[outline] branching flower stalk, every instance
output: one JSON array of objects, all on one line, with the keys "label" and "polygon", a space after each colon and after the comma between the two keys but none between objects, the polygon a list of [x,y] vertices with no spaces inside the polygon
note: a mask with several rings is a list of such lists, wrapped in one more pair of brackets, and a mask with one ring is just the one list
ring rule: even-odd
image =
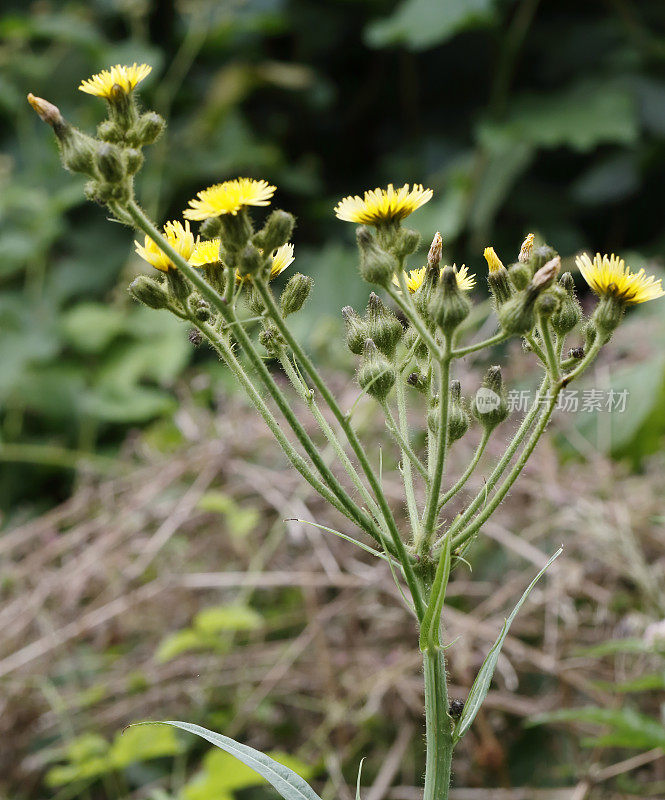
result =
[{"label": "branching flower stalk", "polygon": [[[136,202],[133,183],[143,163],[143,148],[157,140],[165,124],[156,112],[140,110],[135,88],[151,72],[149,65],[115,66],[83,82],[79,89],[107,101],[108,115],[93,137],[71,126],[54,105],[30,94],[27,98],[40,117],[53,128],[65,168],[87,175],[86,196],[106,208],[114,219],[142,233],[135,250],[156,272],[136,278],[128,288],[135,299],[154,309],[164,309],[190,324],[228,367],[272,433],[290,463],[309,484],[362,534],[370,536],[406,585],[416,620],[424,673],[426,733],[425,800],[447,800],[454,748],[472,723],[489,688],[497,657],[509,626],[541,572],[523,594],[483,664],[461,713],[450,713],[442,629],[447,582],[470,545],[517,480],[552,417],[560,391],[592,364],[631,305],[664,296],[660,282],[640,271],[634,274],[618,256],[582,255],[576,260],[582,276],[600,299],[593,313],[584,321],[571,273],[560,274],[561,259],[552,248],[527,235],[515,262],[506,267],[491,246],[485,250],[488,286],[497,318],[497,331],[481,342],[466,342],[476,278],[465,266],[443,265],[441,235],[435,235],[425,265],[409,269],[406,262],[418,251],[421,234],[403,225],[405,219],[432,198],[432,190],[418,185],[377,189],[341,200],[334,209],[339,219],[356,224],[361,277],[374,287],[364,314],[343,308],[347,348],[360,359],[356,379],[362,391],[376,401],[400,457],[409,530],[401,530],[382,487],[381,476],[354,427],[351,414],[343,411],[314,362],[291,331],[287,318],[301,310],[310,295],[313,279],[298,273],[291,276],[277,299],[270,283],[295,260],[291,239],[295,221],[290,213],[275,209],[257,230],[252,210],[268,207],[277,188],[266,181],[239,177],[202,189],[183,212],[183,219],[167,222],[160,230]],[[492,365],[472,397],[467,399],[454,375],[458,359],[498,346],[513,337],[521,339],[529,357],[539,363],[543,378],[531,406],[480,490],[453,519],[446,519],[447,504],[461,493],[483,458],[489,441],[509,415],[501,368]],[[169,723],[197,733],[256,769],[288,800],[318,797],[298,776],[257,751],[189,723]],[[336,458],[332,466],[293,409],[293,398],[274,377],[265,359],[280,364],[295,394],[307,407]],[[474,455],[457,480],[445,478],[449,449],[470,430],[474,418],[480,431]],[[409,405],[425,408],[421,428],[427,430],[427,452],[419,453],[410,430]],[[580,326],[585,344],[566,351],[566,338]],[[366,549],[366,543],[348,534],[340,534]],[[192,232],[191,223],[200,223],[199,233]]]}]

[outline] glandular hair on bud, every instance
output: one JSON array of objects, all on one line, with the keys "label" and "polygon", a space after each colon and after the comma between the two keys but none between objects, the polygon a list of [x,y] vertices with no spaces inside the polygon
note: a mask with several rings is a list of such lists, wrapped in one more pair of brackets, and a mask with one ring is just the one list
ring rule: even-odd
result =
[{"label": "glandular hair on bud", "polygon": [[397,270],[398,265],[395,256],[381,248],[374,237],[370,228],[366,226],[360,226],[357,230],[357,240],[360,253],[360,271],[363,278],[369,283],[387,287]]},{"label": "glandular hair on bud", "polygon": [[528,289],[515,295],[499,309],[499,320],[504,331],[509,334],[518,335],[524,335],[530,332],[534,327],[536,323],[535,304],[538,296],[538,292],[530,292]]},{"label": "glandular hair on bud", "polygon": [[470,302],[458,286],[456,272],[452,266],[446,266],[442,271],[438,286],[435,288],[430,305],[430,312],[435,322],[449,336],[469,314],[471,307]]},{"label": "glandular hair on bud", "polygon": [[509,281],[508,272],[503,265],[501,267],[492,272],[488,272],[488,284],[496,305],[498,307],[504,304],[512,295],[512,289]]},{"label": "glandular hair on bud", "polygon": [[475,394],[472,404],[472,414],[487,431],[491,431],[499,424],[505,420],[509,415],[500,367],[494,366],[488,369],[482,384]]},{"label": "glandular hair on bud", "polygon": [[255,244],[266,252],[272,252],[286,243],[290,240],[295,224],[295,217],[291,214],[285,211],[277,209],[273,211],[269,216],[262,230],[254,236]]},{"label": "glandular hair on bud", "polygon": [[97,136],[99,140],[114,143],[120,142],[123,138],[123,132],[119,126],[114,121],[106,119],[99,123],[97,127]]},{"label": "glandular hair on bud", "polygon": [[357,356],[363,353],[365,342],[369,338],[369,325],[367,320],[361,318],[351,306],[347,306],[342,309],[342,314],[346,328],[346,343],[350,351]]},{"label": "glandular hair on bud", "polygon": [[434,236],[428,253],[427,265],[431,269],[439,270],[439,268],[442,256],[442,249],[443,243],[441,234],[437,231]]},{"label": "glandular hair on bud", "polygon": [[152,144],[159,138],[165,128],[165,121],[160,115],[153,111],[148,111],[140,116],[134,127],[133,138],[139,146],[144,146]]},{"label": "glandular hair on bud", "polygon": [[138,301],[153,309],[162,309],[167,307],[169,299],[168,294],[158,282],[148,276],[142,275],[132,281],[128,288],[129,293]]},{"label": "glandular hair on bud", "polygon": [[283,316],[285,317],[300,310],[306,301],[311,291],[314,281],[310,276],[306,276],[300,273],[295,273],[289,280],[284,288],[280,297],[280,306]]},{"label": "glandular hair on bud", "polygon": [[373,291],[369,296],[367,308],[367,318],[369,329],[368,337],[372,339],[378,350],[389,359],[393,359],[397,345],[403,336],[404,330],[400,321],[391,310],[387,308]]},{"label": "glandular hair on bud", "polygon": [[394,253],[398,259],[402,259],[411,254],[418,248],[421,240],[421,235],[418,231],[408,228],[400,228],[395,237],[392,247]]},{"label": "glandular hair on bud", "polygon": [[388,361],[378,350],[371,339],[367,339],[364,348],[364,358],[357,375],[359,385],[371,396],[380,401],[385,399],[395,383],[396,377],[395,371]]},{"label": "glandular hair on bud", "polygon": [[416,358],[420,363],[427,360],[429,352],[427,346],[420,336],[420,335],[413,327],[409,327],[406,332],[404,344],[410,353],[414,347],[413,351]]},{"label": "glandular hair on bud", "polygon": [[119,183],[125,179],[125,169],[122,158],[122,153],[118,147],[110,143],[104,142],[98,148],[96,155],[96,166],[101,176],[109,183],[114,184]]},{"label": "glandular hair on bud", "polygon": [[214,239],[220,236],[222,226],[219,217],[211,217],[202,222],[199,229],[201,236],[205,239]]}]

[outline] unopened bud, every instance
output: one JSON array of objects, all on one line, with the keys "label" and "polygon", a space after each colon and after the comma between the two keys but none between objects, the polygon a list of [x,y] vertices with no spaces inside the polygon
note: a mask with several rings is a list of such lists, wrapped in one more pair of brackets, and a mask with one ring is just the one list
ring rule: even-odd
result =
[{"label": "unopened bud", "polygon": [[589,322],[589,326],[593,328],[600,336],[603,344],[611,338],[612,334],[621,322],[625,313],[626,304],[621,302],[611,295],[607,295],[601,298]]},{"label": "unopened bud", "polygon": [[102,141],[113,143],[119,143],[123,138],[123,132],[116,122],[111,120],[106,119],[99,123],[97,127],[97,137]]},{"label": "unopened bud", "polygon": [[58,129],[66,124],[58,107],[47,101],[28,92],[27,99],[31,106],[35,110],[42,120],[53,127],[57,134]]},{"label": "unopened bud", "polygon": [[505,420],[509,414],[501,372],[499,366],[493,366],[488,369],[481,387],[477,391],[472,404],[472,413],[480,423],[487,431],[491,431],[499,424]]},{"label": "unopened bud", "polygon": [[464,401],[461,395],[461,386],[459,381],[452,381],[450,385],[450,394],[448,414],[448,443],[449,445],[461,438],[468,430],[470,423],[469,415],[465,407]]},{"label": "unopened bud", "polygon": [[[231,261],[228,254],[239,254],[247,244],[253,232],[251,221],[243,208],[236,214],[224,214],[217,218],[219,223],[219,229],[215,236],[221,235],[224,247],[227,253],[223,258],[225,264],[230,265]],[[264,250],[266,253],[272,251]]]},{"label": "unopened bud", "polygon": [[369,283],[388,286],[397,270],[397,261],[394,255],[382,249],[373,236],[370,228],[366,226],[359,226],[357,230],[357,240],[360,253],[360,271],[363,278]]},{"label": "unopened bud", "polygon": [[391,248],[398,259],[402,259],[411,254],[418,248],[421,239],[421,235],[418,231],[408,228],[400,228],[394,240]]},{"label": "unopened bud", "polygon": [[438,269],[439,268],[442,256],[442,247],[443,243],[441,234],[437,231],[434,236],[428,254],[427,264],[430,269]]},{"label": "unopened bud", "polygon": [[125,171],[120,150],[114,145],[105,142],[100,145],[97,151],[96,158],[96,164],[100,174],[106,181],[113,184],[119,183],[125,178]]},{"label": "unopened bud", "polygon": [[347,306],[342,309],[342,315],[344,319],[346,327],[346,343],[350,351],[357,356],[363,353],[365,341],[369,336],[369,326],[367,321],[359,317],[355,311],[351,306]]},{"label": "unopened bud", "polygon": [[487,262],[489,271],[491,273],[495,272],[505,267],[502,262],[496,253],[493,247],[486,247],[484,251],[484,256]]},{"label": "unopened bud", "polygon": [[503,265],[494,271],[490,271],[487,278],[489,287],[496,304],[497,308],[507,301],[512,296],[512,290],[506,268]]},{"label": "unopened bud", "polygon": [[416,358],[420,362],[427,360],[429,354],[427,346],[420,336],[420,335],[414,328],[410,327],[407,330],[405,337],[405,346],[410,353],[412,350]]},{"label": "unopened bud", "polygon": [[564,336],[575,328],[582,316],[582,310],[576,296],[574,280],[570,272],[566,272],[561,277],[559,281],[559,286],[565,291],[565,295],[562,300],[558,309],[552,317],[552,325],[555,332],[560,336]]},{"label": "unopened bud", "polygon": [[548,293],[539,297],[536,303],[536,310],[539,315],[548,319],[556,311],[559,304],[556,299],[552,294]]},{"label": "unopened bud", "polygon": [[395,350],[404,333],[402,325],[393,312],[387,308],[373,291],[369,296],[367,308],[367,317],[369,329],[368,335],[381,353],[391,360],[394,356]]},{"label": "unopened bud", "polygon": [[284,288],[280,297],[280,305],[283,316],[285,317],[300,310],[306,301],[311,291],[314,282],[312,278],[299,273],[295,273],[289,280]]},{"label": "unopened bud", "polygon": [[139,149],[133,148],[129,148],[125,150],[125,161],[128,174],[133,175],[138,172],[143,164],[144,160],[143,154]]},{"label": "unopened bud", "polygon": [[533,249],[528,264],[531,269],[532,275],[548,262],[557,256],[557,252],[551,247],[547,245],[543,245]]},{"label": "unopened bud", "polygon": [[517,291],[521,291],[526,288],[530,281],[532,276],[532,272],[529,266],[522,263],[518,262],[511,265],[508,270],[508,276],[512,285]]},{"label": "unopened bud", "polygon": [[521,246],[518,258],[518,262],[524,264],[528,263],[532,253],[534,245],[535,235],[532,233],[528,233]]},{"label": "unopened bud", "polygon": [[129,293],[138,301],[153,309],[160,309],[165,308],[168,304],[169,299],[167,293],[161,285],[155,280],[142,274],[132,281],[128,288]]},{"label": "unopened bud", "polygon": [[166,272],[169,288],[174,297],[186,308],[187,301],[192,290],[191,286],[184,276],[176,269],[170,269]]},{"label": "unopened bud", "polygon": [[159,137],[165,128],[165,121],[160,115],[153,111],[149,111],[140,116],[134,128],[134,139],[139,146],[144,146],[153,144]]},{"label": "unopened bud", "polygon": [[537,290],[542,290],[552,283],[559,271],[561,264],[561,258],[557,255],[546,263],[536,271],[531,282],[532,287]]},{"label": "unopened bud", "polygon": [[265,262],[265,258],[259,250],[251,244],[247,244],[244,249],[240,252],[238,262],[238,269],[241,276],[258,274],[263,269]]},{"label": "unopened bud", "polygon": [[272,324],[269,322],[259,335],[259,340],[271,357],[278,357],[284,345],[284,341],[278,329]]},{"label": "unopened bud", "polygon": [[295,224],[295,217],[291,214],[282,210],[274,210],[269,216],[262,230],[254,236],[254,243],[265,252],[272,252],[286,243],[290,240]]},{"label": "unopened bud", "polygon": [[471,306],[469,301],[465,295],[459,288],[457,281],[457,275],[453,266],[446,266],[442,271],[438,287],[435,290],[430,306],[430,311],[433,319],[446,334],[450,335],[469,314]]},{"label": "unopened bud", "polygon": [[378,350],[371,339],[367,339],[364,348],[364,360],[357,374],[358,384],[370,395],[380,401],[384,400],[394,385],[396,378],[395,371]]}]

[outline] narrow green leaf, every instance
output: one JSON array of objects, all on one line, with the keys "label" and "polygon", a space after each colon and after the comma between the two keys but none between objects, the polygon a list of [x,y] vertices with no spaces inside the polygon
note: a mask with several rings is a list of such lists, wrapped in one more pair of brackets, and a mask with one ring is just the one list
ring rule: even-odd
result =
[{"label": "narrow green leaf", "polygon": [[421,627],[420,638],[420,647],[422,651],[437,643],[436,633],[440,623],[451,566],[451,550],[452,536],[447,536],[439,559],[428,606],[425,613]]},{"label": "narrow green leaf", "polygon": [[163,724],[172,726],[201,737],[222,750],[230,754],[259,774],[272,785],[284,800],[321,800],[305,780],[292,770],[261,752],[230,738],[194,724],[178,721],[159,721],[153,722],[138,723],[139,725],[156,724]]},{"label": "narrow green leaf", "polygon": [[458,742],[468,730],[473,722],[488,692],[500,653],[503,644],[513,621],[532,589],[544,573],[561,553],[564,548],[559,548],[529,585],[505,622],[499,636],[486,657],[472,686],[464,706],[463,712],[454,732],[454,744]]},{"label": "narrow green leaf", "polygon": [[360,762],[359,767],[357,779],[356,796],[356,800],[361,800],[360,788],[361,784],[361,779],[362,769],[365,758],[363,757]]}]

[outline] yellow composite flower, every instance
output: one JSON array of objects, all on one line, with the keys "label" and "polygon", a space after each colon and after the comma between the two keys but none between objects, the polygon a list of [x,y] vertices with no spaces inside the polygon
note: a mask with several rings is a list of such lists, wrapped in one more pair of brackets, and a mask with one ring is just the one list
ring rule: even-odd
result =
[{"label": "yellow composite flower", "polygon": [[136,86],[141,81],[151,72],[152,67],[144,63],[139,65],[135,62],[132,66],[116,65],[102,71],[83,81],[78,88],[83,92],[100,97],[110,98],[113,87],[117,85],[128,95]]},{"label": "yellow composite flower", "polygon": [[637,273],[633,273],[624,260],[613,254],[609,255],[597,253],[592,261],[588,253],[576,257],[576,263],[583,277],[595,293],[602,297],[607,296],[613,297],[628,305],[637,304],[665,296],[660,279],[656,280],[654,276],[647,276],[644,269],[640,269]]},{"label": "yellow composite flower", "polygon": [[503,268],[504,266],[502,262],[496,253],[493,247],[486,247],[484,251],[484,256],[487,262],[490,274],[494,273]]},{"label": "yellow composite flower", "polygon": [[402,220],[430,200],[433,195],[432,189],[425,189],[419,184],[414,184],[411,189],[408,183],[398,189],[394,188],[393,184],[389,184],[387,189],[378,188],[365,192],[363,198],[357,196],[349,196],[339,201],[334,210],[336,215],[340,219],[360,224],[377,225],[390,222]]},{"label": "yellow composite flower", "polygon": [[220,252],[220,248],[221,242],[220,238],[213,238],[215,239],[199,241],[196,245],[189,259],[189,263],[193,266],[200,267],[210,264],[217,264],[221,263]]},{"label": "yellow composite flower", "polygon": [[[426,275],[427,267],[412,270],[404,273],[406,285],[410,294],[414,294],[419,290],[423,283]],[[463,265],[458,269],[454,267],[456,274],[458,288],[463,291],[470,291],[475,285],[475,275],[469,274],[468,267]],[[399,286],[399,279],[395,276],[392,281]]]},{"label": "yellow composite flower", "polygon": [[[195,241],[188,220],[183,225],[179,220],[165,223],[163,230],[164,236],[170,245],[188,262],[198,242],[198,236]],[[138,255],[157,269],[165,272],[176,267],[170,259],[150,238],[146,236],[144,246],[135,240],[135,248]]]},{"label": "yellow composite flower", "polygon": [[[288,243],[281,246],[274,251],[272,255],[272,261],[269,276],[270,282],[279,275],[291,265],[295,259],[294,254],[294,247],[292,243]],[[236,278],[237,282],[251,282],[251,275],[242,276],[236,273]]]},{"label": "yellow composite flower", "polygon": [[189,201],[189,208],[183,212],[183,216],[188,219],[200,221],[226,214],[236,215],[239,210],[246,206],[268,206],[277,187],[268,184],[267,180],[257,180],[246,178],[238,178],[213,185],[199,192],[196,198]]}]

